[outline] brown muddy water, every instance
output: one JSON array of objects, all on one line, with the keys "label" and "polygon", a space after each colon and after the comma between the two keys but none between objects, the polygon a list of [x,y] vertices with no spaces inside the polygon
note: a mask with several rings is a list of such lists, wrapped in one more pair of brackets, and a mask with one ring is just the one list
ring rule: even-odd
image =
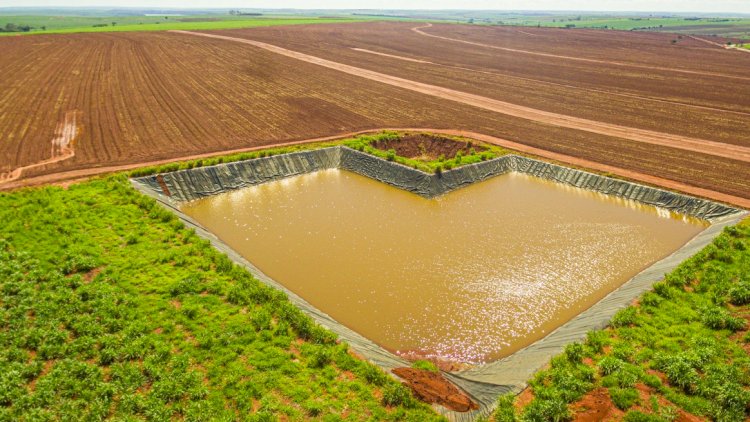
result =
[{"label": "brown muddy water", "polygon": [[330,316],[389,350],[410,358],[417,356],[455,362],[482,363],[504,357],[537,340],[587,308],[652,263],[672,253],[707,226],[704,222],[649,206],[516,173],[500,176],[450,193],[436,199],[427,199],[353,173],[339,170],[327,170],[221,194],[185,204],[182,209],[267,274]]}]

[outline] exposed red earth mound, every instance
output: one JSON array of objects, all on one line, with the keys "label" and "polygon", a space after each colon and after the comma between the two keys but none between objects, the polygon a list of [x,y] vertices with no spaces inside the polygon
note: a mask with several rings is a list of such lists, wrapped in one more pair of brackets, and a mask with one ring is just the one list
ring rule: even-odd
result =
[{"label": "exposed red earth mound", "polygon": [[421,369],[403,367],[391,370],[396,375],[403,379],[405,385],[412,389],[416,397],[425,402],[431,404],[435,403],[454,411],[463,412],[478,409],[478,406],[464,393],[442,376],[439,372],[435,372]]}]

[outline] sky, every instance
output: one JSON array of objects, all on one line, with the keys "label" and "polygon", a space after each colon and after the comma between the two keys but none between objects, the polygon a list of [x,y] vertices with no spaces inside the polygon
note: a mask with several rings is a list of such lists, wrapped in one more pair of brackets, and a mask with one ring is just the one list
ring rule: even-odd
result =
[{"label": "sky", "polygon": [[675,12],[717,12],[750,13],[750,0],[248,0],[197,0],[191,1],[177,0],[1,0],[0,7],[65,6],[85,7],[96,6],[174,8],[302,8],[329,9],[481,9],[504,10],[571,10],[612,11],[652,11]]}]

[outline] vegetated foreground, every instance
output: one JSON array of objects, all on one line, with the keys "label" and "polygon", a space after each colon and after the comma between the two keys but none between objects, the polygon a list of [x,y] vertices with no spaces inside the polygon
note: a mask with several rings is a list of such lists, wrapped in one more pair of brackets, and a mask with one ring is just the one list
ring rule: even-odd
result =
[{"label": "vegetated foreground", "polygon": [[438,420],[430,408],[414,400],[406,387],[397,383],[379,369],[355,357],[345,344],[337,344],[333,334],[315,325],[286,299],[285,295],[263,285],[185,227],[176,217],[133,189],[123,175],[71,186],[68,190],[52,187],[0,194],[0,378],[0,420],[78,420],[82,419],[165,420],[275,420],[325,417],[329,420]]},{"label": "vegetated foreground", "polygon": [[590,332],[585,343],[569,345],[562,354],[552,359],[550,366],[535,376],[529,389],[516,398],[509,396],[500,398],[495,416],[496,421],[533,420],[565,420],[570,419],[590,421],[612,420],[639,421],[689,421],[693,420],[744,421],[750,417],[750,326],[750,219],[736,226],[727,228],[713,243],[683,263],[633,305],[619,312],[606,330]]},{"label": "vegetated foreground", "polygon": [[[261,420],[317,418],[362,420],[431,420],[439,418],[376,367],[362,362],[330,333],[314,324],[276,291],[262,285],[150,199],[134,191],[123,174],[70,186],[35,188],[0,195],[0,339],[0,419],[232,419]],[[700,415],[723,420],[742,420],[747,413],[749,363],[745,320],[750,318],[750,254],[750,220],[724,232],[722,236],[640,299],[638,305],[618,314],[609,330],[591,333],[585,345],[572,345],[532,381],[532,389],[521,395],[513,409],[513,397],[501,397],[495,420],[562,420],[572,415],[591,421],[625,415],[630,420],[674,420],[676,416]],[[464,411],[472,405],[430,373],[436,369],[430,362],[419,361],[412,370],[401,370],[424,400],[437,400]],[[139,175],[262,156],[296,148],[287,148],[139,170]],[[382,156],[390,153],[367,146],[385,137],[354,139],[348,145]],[[493,148],[451,160],[457,164],[504,152]],[[436,163],[395,157],[406,165],[432,165]]]},{"label": "vegetated foreground", "polygon": [[[68,170],[133,163],[327,136],[360,130],[387,127],[427,127],[471,130],[552,151],[747,198],[750,194],[750,166],[738,160],[539,123],[421,94],[285,57],[247,45],[172,33],[122,33],[2,38],[1,72],[11,76],[0,81],[0,174],[50,159],[52,140],[60,137],[56,129],[70,111],[81,117],[72,157],[22,170],[22,178]],[[559,55],[599,60],[601,55],[638,66],[632,67],[502,50],[423,35],[411,30],[416,24],[366,23],[253,29],[221,33],[262,40],[332,60],[537,109],[624,126],[696,138],[742,147],[750,146],[745,126],[750,114],[748,86],[741,67],[750,56],[690,40],[671,45],[667,35],[540,29],[537,38],[560,36],[558,43],[523,41],[524,34],[504,34],[502,29],[439,25],[419,30],[430,34]],[[420,60],[414,62],[352,49],[357,48]],[[712,69],[700,64],[709,61],[715,64]]]}]

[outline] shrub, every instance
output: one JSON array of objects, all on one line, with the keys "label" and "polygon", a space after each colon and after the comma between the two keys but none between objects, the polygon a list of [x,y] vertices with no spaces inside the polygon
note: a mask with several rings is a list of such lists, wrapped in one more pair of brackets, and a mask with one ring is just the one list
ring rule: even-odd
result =
[{"label": "shrub", "polygon": [[603,353],[604,347],[608,342],[608,336],[606,332],[601,330],[591,331],[587,333],[586,343],[591,349],[595,353]]},{"label": "shrub", "polygon": [[638,391],[633,388],[623,388],[615,387],[609,389],[610,396],[612,400],[616,407],[622,410],[626,410],[634,405],[638,401],[639,397]]},{"label": "shrub", "polygon": [[394,161],[396,156],[396,151],[393,149],[389,149],[386,154],[386,157],[388,161]]},{"label": "shrub", "polygon": [[665,373],[669,382],[673,385],[678,387],[689,393],[693,392],[699,380],[698,374],[689,361],[683,355],[671,356],[667,356],[659,355],[655,360],[655,367]]},{"label": "shrub", "polygon": [[313,368],[321,368],[327,365],[331,362],[332,358],[332,354],[330,349],[323,347],[318,347],[312,354],[309,361],[309,366]]},{"label": "shrub", "polygon": [[566,403],[560,398],[546,400],[536,399],[531,402],[525,409],[522,415],[522,420],[532,422],[562,422],[570,419],[570,412]]},{"label": "shrub", "polygon": [[717,330],[727,329],[731,331],[737,331],[745,327],[745,323],[744,319],[732,317],[729,311],[723,308],[716,306],[710,306],[703,309],[701,313],[701,322],[709,328]]},{"label": "shrub", "polygon": [[653,285],[654,291],[660,296],[666,299],[670,299],[674,297],[674,292],[672,288],[665,282],[658,282]]},{"label": "shrub", "polygon": [[383,389],[382,403],[387,406],[404,406],[409,407],[412,403],[412,399],[410,391],[402,385],[397,383],[391,383]]},{"label": "shrub", "polygon": [[388,376],[384,373],[377,367],[368,363],[366,363],[361,366],[360,375],[369,383],[379,386],[383,385],[388,380]]},{"label": "shrub", "polygon": [[582,344],[578,343],[573,343],[566,346],[564,352],[566,357],[570,362],[575,363],[579,363],[582,361],[584,354],[584,348]]},{"label": "shrub", "polygon": [[509,393],[500,396],[497,401],[497,406],[493,416],[495,422],[517,422],[517,417],[514,405],[514,400],[515,396]]},{"label": "shrub", "polygon": [[438,368],[433,362],[425,360],[418,360],[414,362],[413,362],[412,366],[413,368],[425,370],[433,372],[438,372],[439,370]]},{"label": "shrub", "polygon": [[610,324],[614,327],[623,327],[631,325],[635,323],[637,310],[633,307],[628,307],[617,312],[613,317]]},{"label": "shrub", "polygon": [[195,276],[189,276],[172,285],[169,290],[170,295],[174,297],[183,294],[190,294],[199,293],[200,287],[200,280]]},{"label": "shrub", "polygon": [[729,289],[729,301],[734,305],[740,306],[745,305],[750,303],[750,282],[741,282]]},{"label": "shrub", "polygon": [[622,369],[625,364],[626,363],[616,357],[606,356],[600,360],[598,365],[602,374],[606,376],[614,373]]}]

